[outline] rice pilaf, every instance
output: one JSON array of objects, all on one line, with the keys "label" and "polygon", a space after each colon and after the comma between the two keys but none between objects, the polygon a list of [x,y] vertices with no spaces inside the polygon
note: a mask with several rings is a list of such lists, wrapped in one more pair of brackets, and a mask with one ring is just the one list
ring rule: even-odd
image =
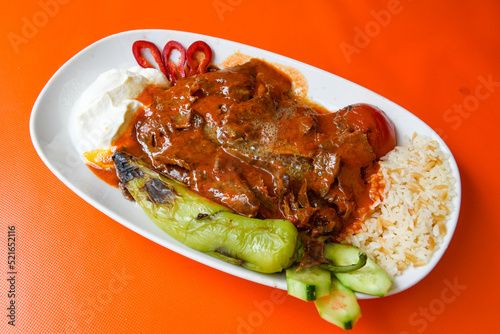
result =
[{"label": "rice pilaf", "polygon": [[343,237],[342,243],[352,244],[368,254],[377,263],[393,278],[401,273],[405,268],[422,266],[426,264],[447,233],[446,222],[452,209],[451,199],[455,196],[454,187],[455,181],[452,175],[447,156],[441,151],[437,142],[421,135],[414,134],[412,138],[407,138],[405,144],[397,147],[380,160],[380,169],[377,175],[382,177],[385,186],[382,190],[382,200],[375,210],[356,232],[349,233]]}]

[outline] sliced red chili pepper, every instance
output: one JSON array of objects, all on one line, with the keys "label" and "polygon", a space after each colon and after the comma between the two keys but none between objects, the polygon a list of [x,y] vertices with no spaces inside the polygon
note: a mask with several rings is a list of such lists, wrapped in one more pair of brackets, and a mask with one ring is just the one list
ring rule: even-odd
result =
[{"label": "sliced red chili pepper", "polygon": [[[170,81],[175,84],[179,76],[183,78],[186,77],[185,69],[186,57],[186,51],[184,47],[178,42],[174,41],[169,41],[165,46],[162,53],[163,61],[166,67],[167,71],[167,76]],[[180,55],[178,60],[177,67],[176,66],[170,58],[171,53],[174,49],[179,51]]]},{"label": "sliced red chili pepper", "polygon": [[154,43],[147,41],[141,40],[137,40],[139,41],[134,42],[133,47],[132,45],[133,54],[137,62],[141,67],[146,68],[154,68],[154,66],[150,63],[147,60],[143,55],[142,52],[143,49],[149,49],[149,51],[155,60],[158,65],[161,72],[167,76],[167,71],[165,66],[163,62],[161,53],[158,47]]},{"label": "sliced red chili pepper", "polygon": [[[202,41],[196,41],[190,45],[187,51],[187,66],[189,71],[188,76],[191,76],[198,73],[199,74],[207,72],[208,65],[210,64],[212,57],[212,51],[209,45]],[[203,52],[205,57],[200,64],[194,59],[194,54],[198,51]]]}]

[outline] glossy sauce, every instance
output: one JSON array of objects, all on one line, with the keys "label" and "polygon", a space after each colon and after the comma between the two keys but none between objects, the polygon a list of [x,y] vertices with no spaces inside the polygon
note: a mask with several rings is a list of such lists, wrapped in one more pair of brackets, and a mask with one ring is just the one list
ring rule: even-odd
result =
[{"label": "glossy sauce", "polygon": [[368,178],[378,170],[377,160],[396,146],[394,128],[383,112],[371,106],[363,104],[349,106],[335,113],[331,113],[294,95],[290,78],[284,73],[263,61],[252,59],[244,64],[179,80],[176,85],[167,90],[152,85],[147,87],[138,98],[144,105],[135,115],[124,134],[114,142],[114,150],[125,152],[145,161],[159,171],[186,184],[191,189],[234,210],[243,215],[262,218],[284,218],[293,222],[306,239],[336,235],[356,221],[364,219],[372,202]]},{"label": "glossy sauce", "polygon": [[118,184],[118,180],[115,167],[112,158],[112,152],[108,150],[101,150],[97,150],[89,151],[84,154],[84,158],[87,166],[95,175],[108,184],[116,187]]}]

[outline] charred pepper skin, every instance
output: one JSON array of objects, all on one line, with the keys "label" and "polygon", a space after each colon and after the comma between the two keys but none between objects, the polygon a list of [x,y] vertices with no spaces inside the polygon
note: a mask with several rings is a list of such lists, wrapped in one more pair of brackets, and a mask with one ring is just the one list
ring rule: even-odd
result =
[{"label": "charred pepper skin", "polygon": [[296,228],[291,222],[280,219],[271,219],[263,220],[246,217],[234,213],[229,209],[194,193],[182,184],[167,178],[127,155],[122,153],[115,153],[113,157],[118,176],[123,185],[151,219],[156,224],[171,236],[191,248],[208,254],[230,263],[236,264],[258,272],[267,273],[279,272],[289,267],[300,259],[303,251],[301,238]]}]

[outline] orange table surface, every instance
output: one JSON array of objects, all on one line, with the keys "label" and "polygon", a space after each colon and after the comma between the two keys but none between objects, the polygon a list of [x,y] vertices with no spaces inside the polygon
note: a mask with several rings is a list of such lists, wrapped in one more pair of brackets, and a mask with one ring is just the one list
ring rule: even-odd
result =
[{"label": "orange table surface", "polygon": [[[39,93],[56,70],[81,49],[106,36],[128,30],[152,28],[188,31],[240,42],[290,57],[338,75],[373,90],[412,112],[436,130],[446,142],[456,158],[462,178],[462,207],[455,235],[447,251],[435,269],[422,281],[410,289],[389,297],[360,301],[363,315],[352,333],[500,333],[498,317],[500,294],[498,287],[500,268],[499,252],[500,224],[495,212],[498,207],[500,183],[498,175],[499,153],[500,61],[500,3],[496,1],[437,1],[425,0],[345,1],[194,0],[190,1],[128,1],[39,0],[2,2],[0,13],[0,204],[0,333],[275,333],[334,333],[343,331],[320,318],[314,306],[288,296],[285,292],[244,280],[216,270],[179,255],[133,232],[95,209],[75,194],[51,173],[35,152],[29,133],[29,120],[32,107]],[[8,234],[13,225],[15,229],[15,284],[10,280]],[[10,289],[15,288],[15,326],[9,325]]]}]

